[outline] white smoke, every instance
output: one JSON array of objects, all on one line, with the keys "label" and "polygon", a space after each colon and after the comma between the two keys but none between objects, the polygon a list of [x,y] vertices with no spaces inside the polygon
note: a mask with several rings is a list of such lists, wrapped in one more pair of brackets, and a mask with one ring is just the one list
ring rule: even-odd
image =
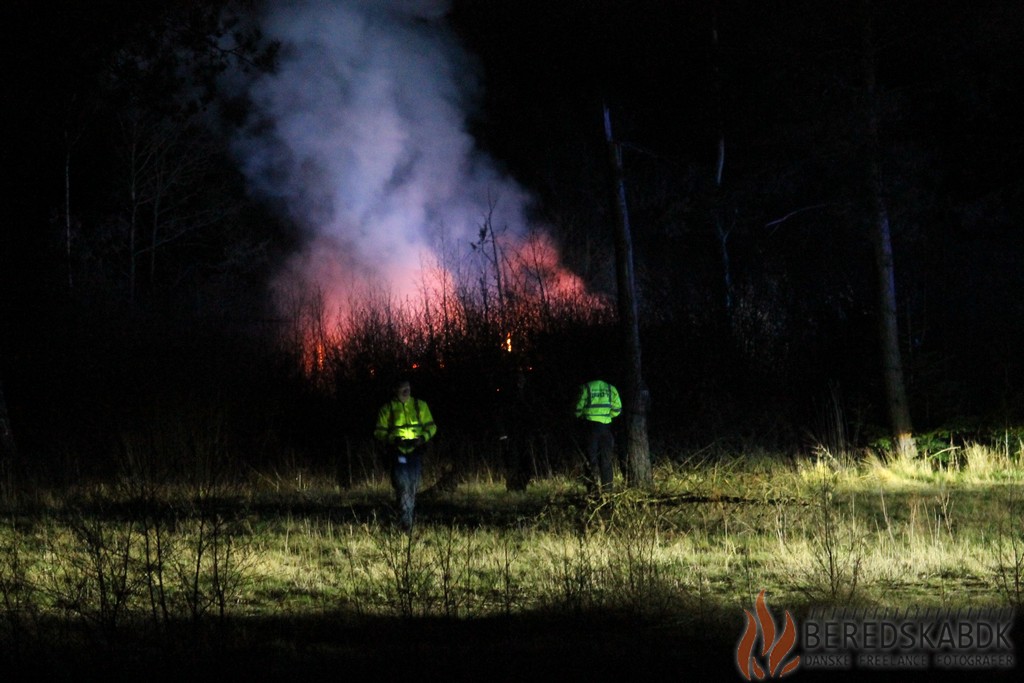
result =
[{"label": "white smoke", "polygon": [[279,287],[321,290],[331,306],[345,306],[345,301],[370,289],[387,291],[399,300],[416,297],[425,265],[440,263],[439,244],[470,246],[485,221],[514,235],[524,233],[527,194],[477,150],[466,128],[467,110],[477,84],[472,63],[444,22],[446,3],[378,0],[301,0],[271,3],[261,22],[265,35],[282,43],[277,71],[260,76],[248,86],[256,117],[236,142],[235,149],[254,191],[279,202],[306,233],[305,245],[279,276]]}]

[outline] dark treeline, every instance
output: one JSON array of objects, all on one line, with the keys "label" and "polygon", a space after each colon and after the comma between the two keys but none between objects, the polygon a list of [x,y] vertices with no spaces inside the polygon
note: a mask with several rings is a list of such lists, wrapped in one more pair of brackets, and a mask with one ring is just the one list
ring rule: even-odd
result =
[{"label": "dark treeline", "polygon": [[[481,144],[537,195],[539,217],[552,226],[566,260],[595,292],[614,293],[610,187],[599,111],[608,100],[623,142],[639,284],[644,370],[652,396],[650,430],[656,459],[756,447],[790,452],[815,446],[862,447],[887,434],[877,328],[877,297],[866,206],[864,18],[875,26],[883,175],[893,232],[901,338],[912,416],[921,438],[983,438],[1013,428],[1021,413],[1022,263],[1022,64],[1021,8],[1008,0],[878,3],[708,3],[684,12],[673,2],[609,2],[455,3],[449,19],[481,64],[487,86],[468,124]],[[496,416],[518,370],[526,367],[553,464],[563,463],[573,387],[593,372],[620,379],[621,338],[608,312],[565,307],[522,318],[512,353],[502,346],[509,320],[465,295],[457,334],[408,340],[422,324],[381,324],[380,310],[356,317],[356,334],[323,347],[315,368],[292,320],[268,306],[268,282],[299,239],[294,225],[250,197],[227,148],[227,131],[246,116],[246,103],[220,96],[215,81],[227,68],[272,69],[275,47],[224,18],[222,1],[198,3],[14,3],[7,5],[9,92],[4,160],[6,213],[0,245],[0,380],[10,434],[4,445],[28,471],[60,479],[110,471],[133,452],[180,464],[211,443],[241,468],[303,463],[335,467],[346,481],[368,447],[373,418],[395,375],[412,374],[414,393],[430,401],[454,458],[487,462]]]},{"label": "dark treeline", "polygon": [[[878,335],[878,298],[870,232],[869,161],[877,152],[893,241],[900,340],[914,425],[920,433],[1007,427],[1019,415],[1021,366],[1013,349],[1020,338],[1021,235],[1022,139],[1019,129],[1022,45],[1012,28],[1021,21],[1019,5],[998,0],[972,5],[960,2],[871,2],[701,3],[682,11],[676,2],[604,3],[584,14],[581,2],[516,4],[500,22],[479,17],[464,37],[484,59],[490,77],[511,85],[488,93],[481,138],[543,197],[569,238],[569,251],[589,280],[608,287],[607,270],[595,274],[590,226],[611,224],[607,185],[598,117],[602,101],[609,101],[622,139],[643,304],[645,363],[656,410],[671,407],[671,424],[707,443],[716,434],[781,435],[787,442],[822,433],[821,415],[839,407],[862,443],[885,433],[884,398]],[[868,144],[869,71],[879,114],[879,150]],[[551,108],[519,110],[514,103],[542,93]],[[476,3],[465,3],[465,14],[484,13]],[[542,157],[516,140],[533,140]]]}]

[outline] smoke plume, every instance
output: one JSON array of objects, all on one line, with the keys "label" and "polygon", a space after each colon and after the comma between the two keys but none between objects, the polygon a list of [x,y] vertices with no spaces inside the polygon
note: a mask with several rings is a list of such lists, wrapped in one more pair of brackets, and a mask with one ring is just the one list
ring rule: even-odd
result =
[{"label": "smoke plume", "polygon": [[407,0],[301,0],[271,3],[261,22],[264,33],[281,44],[278,69],[251,82],[248,92],[256,114],[234,145],[253,190],[279,204],[305,233],[304,244],[278,276],[278,292],[320,290],[333,311],[343,310],[351,298],[382,290],[398,301],[415,300],[426,268],[435,268],[447,258],[445,249],[469,249],[486,220],[515,240],[525,238],[527,193],[477,150],[465,124],[477,83],[472,62],[445,24],[445,3]]}]

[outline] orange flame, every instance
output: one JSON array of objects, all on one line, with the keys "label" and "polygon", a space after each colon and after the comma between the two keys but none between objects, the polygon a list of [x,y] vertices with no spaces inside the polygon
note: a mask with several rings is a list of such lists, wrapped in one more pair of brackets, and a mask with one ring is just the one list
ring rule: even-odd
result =
[{"label": "orange flame", "polygon": [[276,284],[276,302],[285,322],[283,338],[290,348],[299,349],[301,366],[309,379],[325,379],[329,371],[344,372],[353,358],[358,359],[373,345],[374,334],[360,339],[360,330],[381,331],[408,350],[410,356],[443,366],[452,343],[470,332],[470,320],[499,325],[507,330],[505,339],[498,338],[501,349],[507,353],[528,354],[534,333],[543,331],[552,321],[605,319],[613,314],[610,298],[589,291],[582,279],[563,265],[557,243],[541,230],[524,235],[497,236],[503,258],[498,265],[485,264],[478,294],[470,287],[463,297],[462,282],[440,256],[425,249],[419,270],[405,269],[395,274],[384,267],[380,273],[361,278],[328,248],[295,260],[291,273]]},{"label": "orange flame", "polygon": [[307,377],[314,377],[323,373],[326,366],[326,355],[327,351],[325,343],[319,340],[315,340],[308,343],[307,347],[303,349],[303,357],[301,361]]},{"label": "orange flame", "polygon": [[[761,680],[767,675],[772,678],[783,677],[797,668],[801,658],[797,656],[788,662],[783,663],[796,644],[796,628],[795,623],[789,611],[785,611],[785,627],[777,639],[775,622],[765,602],[765,591],[761,590],[755,602],[756,620],[749,610],[744,610],[746,615],[746,627],[737,646],[737,664],[742,675],[748,681],[754,678]],[[761,658],[767,656],[767,672],[761,666],[754,654],[754,645],[759,635],[762,641]]]}]

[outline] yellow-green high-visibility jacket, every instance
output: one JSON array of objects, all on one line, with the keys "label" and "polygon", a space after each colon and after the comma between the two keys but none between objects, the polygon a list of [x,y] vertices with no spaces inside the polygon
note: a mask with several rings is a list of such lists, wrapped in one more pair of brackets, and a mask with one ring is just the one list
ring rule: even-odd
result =
[{"label": "yellow-green high-visibility jacket", "polygon": [[[437,428],[427,403],[417,399],[411,398],[405,403],[393,398],[380,409],[374,433],[375,438],[388,444],[395,444],[400,452],[406,453],[411,452],[415,447],[410,441],[422,436],[424,442],[428,441],[436,434]],[[407,439],[411,443],[404,443]]]},{"label": "yellow-green high-visibility jacket", "polygon": [[575,410],[576,418],[607,424],[620,414],[622,406],[620,397],[616,387],[604,381],[595,380],[586,383],[581,386]]}]

